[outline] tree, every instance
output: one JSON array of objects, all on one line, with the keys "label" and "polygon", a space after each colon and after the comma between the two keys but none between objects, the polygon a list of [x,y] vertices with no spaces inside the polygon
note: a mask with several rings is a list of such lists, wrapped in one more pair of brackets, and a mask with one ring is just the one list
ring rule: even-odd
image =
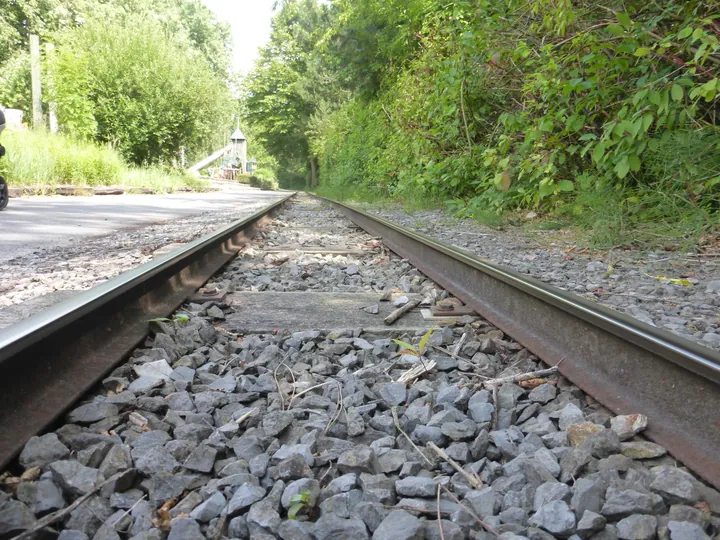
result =
[{"label": "tree", "polygon": [[129,160],[139,164],[171,160],[182,147],[189,147],[191,155],[211,149],[229,124],[232,104],[228,87],[212,70],[200,53],[175,40],[157,21],[129,17],[123,25],[95,21],[64,33],[50,63],[51,97],[57,104],[58,120],[63,129],[78,136],[112,144]]}]

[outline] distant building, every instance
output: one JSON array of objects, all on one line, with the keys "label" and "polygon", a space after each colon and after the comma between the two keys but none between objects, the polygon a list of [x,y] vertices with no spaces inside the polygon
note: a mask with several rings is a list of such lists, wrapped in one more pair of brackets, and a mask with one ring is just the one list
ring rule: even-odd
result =
[{"label": "distant building", "polygon": [[231,150],[231,154],[238,166],[243,172],[247,172],[247,140],[241,130],[237,128],[230,138],[232,148]]}]

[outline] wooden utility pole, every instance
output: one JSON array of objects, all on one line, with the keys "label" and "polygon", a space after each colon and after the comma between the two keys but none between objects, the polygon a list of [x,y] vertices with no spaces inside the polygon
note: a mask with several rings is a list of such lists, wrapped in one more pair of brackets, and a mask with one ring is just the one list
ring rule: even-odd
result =
[{"label": "wooden utility pole", "polygon": [[36,35],[29,35],[30,45],[31,75],[32,103],[32,122],[34,129],[43,125],[42,106],[41,75],[40,50],[39,37]]}]

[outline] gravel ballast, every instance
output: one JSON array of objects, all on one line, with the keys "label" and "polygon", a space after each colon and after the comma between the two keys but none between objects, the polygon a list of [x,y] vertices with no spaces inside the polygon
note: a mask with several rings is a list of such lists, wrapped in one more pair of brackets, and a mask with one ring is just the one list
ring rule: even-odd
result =
[{"label": "gravel ballast", "polygon": [[[494,262],[634,317],[646,323],[672,332],[710,348],[720,350],[720,252],[704,254],[686,254],[681,252],[628,250],[618,249],[594,253],[576,249],[576,245],[555,232],[538,230],[527,233],[516,230],[500,231],[483,226],[469,219],[457,219],[439,210],[408,213],[388,206],[381,209],[365,206],[367,211]],[[669,279],[684,280],[682,285]]]},{"label": "gravel ballast", "polygon": [[[0,538],[10,538],[33,527],[37,519],[67,508],[81,497],[88,499],[59,518],[53,526],[64,540],[344,539],[550,539],[708,539],[720,533],[720,493],[704,484],[641,433],[654,420],[638,415],[616,416],[556,373],[522,382],[490,386],[483,381],[545,369],[534,355],[483,319],[470,319],[432,331],[423,359],[402,350],[387,336],[343,326],[340,313],[337,328],[238,335],[224,328],[222,321],[243,306],[212,302],[183,306],[187,318],[151,323],[151,334],[128,362],[115,369],[92,394],[66,415],[66,424],[27,443],[15,471],[0,480]],[[387,291],[436,299],[450,296],[408,264],[329,209],[301,197],[209,284],[239,291],[375,292],[379,302]],[[339,245],[365,246],[365,253],[336,254],[306,253],[310,249]],[[397,381],[412,368],[436,365],[405,384]],[[391,335],[417,347],[424,331]],[[266,254],[265,250],[290,243],[304,249]]]}]

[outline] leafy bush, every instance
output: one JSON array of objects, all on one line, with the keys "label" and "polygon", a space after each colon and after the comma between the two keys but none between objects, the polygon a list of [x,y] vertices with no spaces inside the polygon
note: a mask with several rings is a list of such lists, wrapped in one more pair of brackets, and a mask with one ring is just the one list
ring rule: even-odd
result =
[{"label": "leafy bush", "polygon": [[268,190],[273,191],[278,189],[278,185],[276,181],[271,179],[260,179],[259,182],[259,187],[263,190]]},{"label": "leafy bush", "polygon": [[230,93],[224,82],[214,74],[209,65],[199,53],[175,41],[160,24],[146,19],[130,18],[122,25],[94,21],[60,35],[57,50],[50,58],[50,98],[57,103],[58,121],[63,130],[77,137],[113,144],[125,158],[137,164],[154,163],[173,160],[181,147],[189,147],[194,155],[214,149],[215,141],[227,125],[232,108]]},{"label": "leafy bush", "polygon": [[7,149],[7,155],[0,160],[0,175],[4,176],[9,184],[29,186],[54,186],[60,184],[71,184],[81,186],[122,185],[160,189],[170,191],[182,186],[205,186],[206,182],[184,172],[156,167],[144,168],[128,167],[115,150],[85,141],[78,141],[67,136],[50,134],[44,131],[24,130],[20,131],[6,130],[3,134],[2,143]]},{"label": "leafy bush", "polygon": [[261,187],[261,179],[254,175],[250,175],[249,178],[249,185],[252,187]]}]

